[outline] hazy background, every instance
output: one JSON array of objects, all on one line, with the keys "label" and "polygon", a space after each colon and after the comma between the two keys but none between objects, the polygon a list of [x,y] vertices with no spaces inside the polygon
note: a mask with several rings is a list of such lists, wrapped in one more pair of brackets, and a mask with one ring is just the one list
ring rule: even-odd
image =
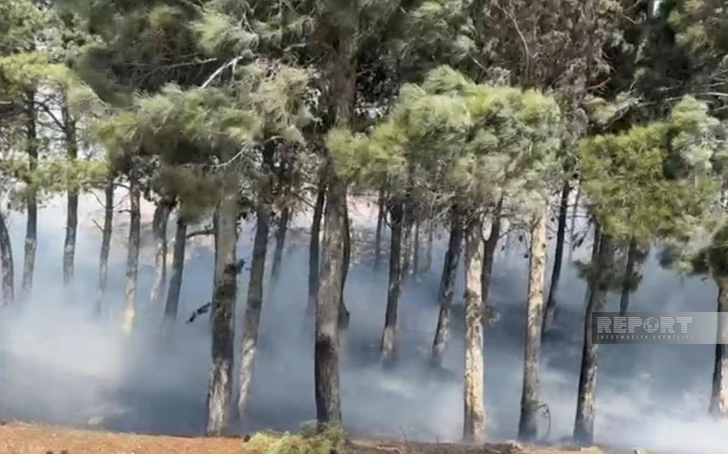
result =
[{"label": "hazy background", "polygon": [[[109,276],[108,319],[92,324],[90,315],[98,279],[97,270],[101,233],[91,220],[102,221],[102,209],[94,197],[83,196],[80,203],[74,304],[64,304],[61,267],[65,220],[63,198],[40,210],[35,284],[32,300],[0,317],[0,417],[140,432],[199,435],[204,431],[210,348],[207,314],[189,325],[183,323],[193,309],[210,300],[213,262],[209,241],[189,245],[178,322],[171,345],[153,343],[157,313],[151,318],[148,303],[153,274],[153,246],[150,226],[152,206],[144,208],[142,253],[139,272],[137,314],[140,334],[130,341],[121,338],[118,317],[122,305],[128,214],[116,214]],[[447,233],[435,245],[432,269],[417,284],[411,279],[405,287],[400,305],[399,349],[402,365],[394,372],[383,372],[376,361],[386,305],[386,271],[375,276],[369,264],[351,266],[345,295],[351,318],[342,365],[342,396],[344,424],[354,435],[383,436],[429,441],[458,441],[462,430],[462,266],[458,270],[458,286],[452,336],[444,364],[453,373],[434,376],[425,367],[439,311],[436,299]],[[728,425],[707,421],[714,346],[600,346],[596,426],[597,442],[703,454],[728,453]],[[313,330],[304,316],[307,290],[307,238],[300,237],[284,257],[281,282],[274,300],[264,303],[250,408],[242,432],[266,428],[296,430],[302,421],[315,418],[313,378]],[[522,374],[527,268],[524,246],[510,240],[508,249],[497,257],[490,293],[502,319],[485,333],[485,391],[489,439],[512,439],[517,431]],[[549,405],[552,415],[551,441],[571,434],[574,419],[583,322],[585,285],[577,276],[573,267],[565,263],[559,298],[561,340],[545,349],[541,372],[541,399]],[[663,270],[652,259],[645,267],[642,285],[632,298],[632,310],[714,311],[717,291],[710,281],[682,278]],[[9,217],[14,253],[18,294],[22,269],[25,216],[14,212]],[[352,212],[353,229],[373,228],[376,208],[360,204]],[[249,258],[253,241],[249,224],[239,242],[239,258]],[[238,317],[244,313],[248,271],[240,279]],[[299,216],[290,227],[309,229],[309,219]],[[588,240],[573,258],[587,256]],[[616,294],[609,303],[612,311],[618,307]],[[125,195],[117,190],[117,201]]]}]

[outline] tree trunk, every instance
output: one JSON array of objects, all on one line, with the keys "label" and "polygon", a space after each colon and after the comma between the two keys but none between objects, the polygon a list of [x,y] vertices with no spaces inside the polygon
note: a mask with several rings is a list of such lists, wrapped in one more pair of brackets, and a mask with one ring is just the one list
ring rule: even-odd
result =
[{"label": "tree trunk", "polygon": [[127,257],[125,279],[125,295],[122,326],[124,333],[130,334],[134,327],[136,303],[137,280],[140,245],[140,192],[139,183],[134,176],[129,179],[130,193],[130,227],[128,241]]},{"label": "tree trunk", "polygon": [[377,202],[378,210],[375,238],[375,245],[374,270],[379,271],[381,267],[381,247],[385,215],[385,191],[381,188]]},{"label": "tree trunk", "polygon": [[[24,263],[21,290],[24,298],[29,298],[32,291],[37,243],[37,191],[32,182],[27,189],[27,208],[26,233],[24,255]],[[38,145],[35,104],[35,92],[31,90],[27,93],[26,106],[26,128],[27,152],[29,160],[29,168],[31,172],[37,168],[38,154]]]},{"label": "tree trunk", "polygon": [[728,336],[728,324],[726,324],[725,313],[728,312],[728,279],[724,278],[717,278],[716,281],[719,291],[717,309],[719,317],[718,316],[717,336],[715,350],[715,357],[709,413],[713,416],[719,418],[728,418],[728,350],[724,343]]},{"label": "tree trunk", "polygon": [[495,311],[494,306],[489,300],[489,289],[496,252],[498,242],[500,238],[502,222],[501,218],[503,202],[503,197],[501,197],[496,205],[495,209],[492,216],[492,221],[491,230],[488,238],[485,242],[484,249],[484,255],[481,280],[481,290],[483,303],[484,317],[484,322],[490,322],[495,316]]},{"label": "tree trunk", "polygon": [[218,212],[218,239],[219,251],[216,266],[220,271],[216,282],[212,305],[212,360],[207,399],[208,408],[206,433],[213,436],[219,435],[227,428],[233,380],[233,368],[235,325],[235,312],[237,288],[237,276],[243,264],[236,262],[238,205],[236,197],[229,197],[220,204]]},{"label": "tree trunk", "polygon": [[336,175],[332,175],[325,212],[325,224],[323,244],[323,261],[321,269],[316,308],[315,335],[315,396],[318,422],[341,423],[341,412],[339,388],[339,312],[341,305],[341,296],[343,261],[343,241],[342,234],[344,230],[346,185]]},{"label": "tree trunk", "polygon": [[381,359],[384,365],[390,365],[395,362],[397,350],[397,326],[398,304],[401,293],[402,275],[402,270],[401,265],[402,259],[401,255],[403,222],[403,205],[401,201],[394,201],[391,206],[390,213],[391,225],[389,279],[385,322],[380,349]]},{"label": "tree trunk", "polygon": [[350,315],[345,303],[345,287],[351,260],[351,229],[348,211],[348,204],[344,201],[344,217],[343,236],[344,240],[343,249],[342,276],[341,280],[340,301],[340,307],[338,317],[338,328],[340,332],[345,331],[349,324],[349,317]]},{"label": "tree trunk", "polygon": [[482,236],[482,221],[477,217],[468,222],[465,234],[465,359],[464,382],[464,423],[463,438],[465,442],[480,443],[485,443],[485,436],[484,379],[483,338],[483,302],[481,293],[482,289],[483,245]]},{"label": "tree trunk", "polygon": [[286,207],[282,209],[278,222],[275,239],[275,246],[272,265],[271,276],[271,281],[270,288],[274,289],[280,277],[280,272],[288,225],[290,221],[290,209]]},{"label": "tree trunk", "polygon": [[427,244],[425,250],[425,257],[424,264],[422,268],[422,272],[427,272],[431,269],[432,263],[432,258],[434,238],[434,225],[432,221],[427,221]]},{"label": "tree trunk", "polygon": [[2,267],[2,302],[3,306],[7,306],[13,302],[15,297],[14,282],[14,265],[12,251],[11,240],[7,226],[6,218],[3,212],[0,210],[0,264]]},{"label": "tree trunk", "polygon": [[636,264],[638,252],[637,244],[634,238],[629,242],[626,267],[621,289],[620,308],[620,315],[623,316],[627,313],[629,307],[630,295],[633,289],[631,285]]},{"label": "tree trunk", "polygon": [[420,270],[420,224],[419,220],[415,220],[414,227],[413,255],[412,264],[412,272],[415,276],[419,274]]},{"label": "tree trunk", "polygon": [[[224,262],[220,258],[220,253],[219,214],[220,212],[219,205],[212,215],[214,251],[214,260],[213,281],[212,300],[214,300],[219,278],[223,272]],[[210,316],[209,321],[210,332],[214,333],[214,317]]]},{"label": "tree trunk", "polygon": [[536,441],[538,436],[539,382],[539,362],[541,346],[541,335],[543,311],[543,297],[544,277],[546,269],[547,225],[547,211],[545,207],[542,211],[534,215],[531,222],[529,264],[528,298],[527,305],[527,319],[525,339],[524,364],[519,431],[519,439],[528,442]]},{"label": "tree trunk", "polygon": [[563,185],[560,200],[557,230],[557,234],[553,268],[551,278],[548,297],[546,304],[545,315],[543,319],[543,331],[548,330],[552,325],[557,303],[556,299],[562,267],[568,207],[568,199],[570,191],[569,181],[565,181]]},{"label": "tree trunk", "polygon": [[[596,263],[598,259],[600,243],[601,241],[601,230],[599,224],[595,222],[594,227],[592,247],[590,259],[592,263]],[[592,286],[588,284],[587,289],[584,305],[588,305],[591,298]]]},{"label": "tree trunk", "polygon": [[[78,219],[78,203],[79,197],[78,188],[69,187],[67,197],[67,214],[66,227],[63,256],[63,281],[66,288],[66,301],[74,300],[72,292],[69,293],[69,287],[73,280]],[[64,96],[61,105],[61,111],[64,127],[67,156],[70,162],[75,162],[78,156],[78,147],[76,131],[76,124],[75,120],[69,111],[67,101]]]},{"label": "tree trunk", "polygon": [[263,298],[263,288],[270,223],[272,189],[272,174],[273,160],[276,146],[274,142],[269,142],[264,152],[263,165],[264,181],[259,190],[256,211],[256,228],[253,247],[251,266],[243,328],[240,356],[239,377],[239,384],[236,417],[241,418],[247,404],[252,379]]},{"label": "tree trunk", "polygon": [[[442,304],[449,278],[454,284],[457,270],[459,264],[463,238],[462,227],[458,234],[453,238],[454,233],[451,226],[448,248],[444,257],[440,283],[438,294],[438,300],[442,311]],[[453,277],[448,278],[451,272]],[[459,226],[461,221],[457,221]],[[452,242],[456,240],[456,244]]]},{"label": "tree trunk", "polygon": [[584,332],[581,367],[579,379],[575,425],[573,435],[575,442],[584,446],[592,445],[594,438],[594,426],[598,359],[597,355],[598,345],[594,343],[592,332],[592,320],[594,312],[603,311],[607,301],[607,290],[610,277],[608,270],[611,260],[611,240],[603,235],[599,241],[596,276],[590,284],[591,290],[584,321]]},{"label": "tree trunk", "polygon": [[407,279],[408,276],[412,271],[411,267],[413,254],[413,226],[412,218],[408,214],[407,204],[405,202],[405,206],[403,218],[403,228],[401,252],[402,258],[402,277],[403,281]]},{"label": "tree trunk", "polygon": [[452,303],[455,287],[457,267],[460,260],[461,245],[463,240],[463,229],[462,220],[457,209],[454,206],[451,212],[451,227],[448,246],[443,267],[443,290],[440,296],[440,308],[436,330],[432,348],[431,362],[433,366],[437,367],[441,366],[444,354],[450,334],[450,318]]},{"label": "tree trunk", "polygon": [[308,300],[307,309],[307,314],[313,314],[315,310],[319,284],[320,260],[320,237],[321,225],[326,195],[326,186],[325,179],[322,177],[318,187],[314,210],[310,237],[309,254]]},{"label": "tree trunk", "polygon": [[155,313],[155,317],[159,316],[162,309],[162,303],[165,298],[165,292],[167,273],[167,256],[168,252],[167,237],[167,230],[169,217],[172,207],[170,203],[165,200],[160,200],[155,208],[153,220],[153,232],[155,239],[156,246],[155,251],[155,276],[152,287],[150,298],[150,306]]},{"label": "tree trunk", "polygon": [[580,199],[581,193],[581,186],[577,183],[576,192],[573,210],[572,211],[570,223],[570,233],[569,235],[570,239],[569,262],[571,262],[573,257],[573,253],[575,245],[575,239],[576,219],[579,208]]},{"label": "tree trunk", "polygon": [[186,248],[188,224],[184,219],[181,219],[178,212],[173,249],[172,266],[171,276],[164,311],[164,318],[168,321],[174,321],[177,317],[182,284],[183,278]]},{"label": "tree trunk", "polygon": [[106,183],[105,192],[104,221],[102,235],[102,239],[99,262],[99,281],[95,304],[95,315],[100,316],[103,310],[103,304],[105,297],[108,281],[108,266],[111,242],[113,222],[114,196],[114,183],[112,178]]}]

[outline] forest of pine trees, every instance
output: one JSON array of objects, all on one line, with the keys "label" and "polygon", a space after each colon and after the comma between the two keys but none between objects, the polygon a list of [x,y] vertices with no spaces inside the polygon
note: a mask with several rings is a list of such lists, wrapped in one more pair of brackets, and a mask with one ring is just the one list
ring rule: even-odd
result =
[{"label": "forest of pine trees", "polygon": [[[214,240],[214,279],[210,305],[211,365],[207,395],[207,435],[220,435],[247,413],[262,314],[278,283],[289,221],[297,210],[311,210],[308,292],[292,303],[306,308],[314,326],[315,412],[320,423],[344,424],[339,371],[350,314],[343,294],[352,260],[352,233],[348,201],[365,195],[378,203],[373,267],[389,276],[385,302],[375,307],[383,314],[380,355],[384,369],[400,362],[398,307],[402,292],[430,267],[440,275],[439,318],[432,328],[431,367],[439,368],[449,341],[457,280],[464,278],[463,441],[481,443],[487,440],[484,375],[484,330],[499,320],[489,295],[494,259],[506,232],[520,231],[528,251],[525,345],[519,435],[525,442],[538,439],[540,354],[559,309],[560,275],[572,260],[567,248],[577,209],[587,211],[592,260],[575,263],[589,288],[584,308],[584,335],[573,438],[582,445],[594,443],[599,350],[590,335],[590,314],[604,310],[610,291],[620,296],[620,312],[627,313],[649,250],[659,250],[664,267],[709,277],[718,287],[717,311],[728,312],[728,224],[724,193],[728,180],[728,9],[721,0],[293,0],[277,2],[249,0],[0,0],[0,252],[3,307],[22,305],[34,291],[39,207],[48,197],[63,196],[67,214],[61,271],[67,299],[72,300],[80,195],[93,191],[104,205],[97,289],[88,310],[99,317],[108,311],[107,283],[112,229],[117,216],[128,217],[124,301],[118,325],[126,335],[134,335],[141,300],[155,308],[162,326],[184,322],[185,314],[179,314],[187,243],[194,226],[205,225]],[[155,272],[151,295],[138,293],[141,203],[154,203]],[[728,350],[717,344],[710,402],[705,402],[705,412],[728,418]],[[25,244],[12,248],[7,219],[15,212],[25,213]],[[244,260],[236,254],[242,223],[254,224],[252,255]],[[442,233],[448,246],[443,263],[432,263],[432,239]],[[129,199],[129,211],[115,212],[119,192]],[[555,233],[554,257],[545,258],[551,232]],[[247,288],[237,285],[240,273],[250,273]],[[236,307],[245,312],[242,327],[235,322]]]}]

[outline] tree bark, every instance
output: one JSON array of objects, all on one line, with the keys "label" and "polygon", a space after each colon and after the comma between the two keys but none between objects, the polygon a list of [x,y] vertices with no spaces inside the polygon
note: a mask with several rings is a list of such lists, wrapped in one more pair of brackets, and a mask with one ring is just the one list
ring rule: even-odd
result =
[{"label": "tree bark", "polygon": [[156,244],[155,253],[155,275],[150,296],[150,306],[155,313],[155,317],[159,316],[162,309],[162,303],[165,299],[165,291],[167,275],[167,256],[168,252],[167,237],[167,232],[168,222],[172,207],[168,201],[164,200],[160,200],[155,208],[153,220],[153,232]]},{"label": "tree bark", "polygon": [[379,271],[381,267],[381,247],[385,215],[385,193],[384,189],[380,189],[380,190],[377,202],[378,210],[377,221],[375,235],[375,245],[374,270]]},{"label": "tree bark", "polygon": [[569,262],[571,262],[573,257],[573,253],[575,245],[575,239],[576,219],[579,208],[580,199],[581,193],[581,187],[577,181],[575,200],[570,222],[570,233],[569,235],[570,239]]},{"label": "tree bark", "polygon": [[637,260],[637,256],[639,252],[637,246],[635,239],[632,239],[628,245],[627,262],[625,268],[625,273],[622,284],[620,303],[620,315],[623,316],[627,313],[629,307],[630,297],[632,290],[632,285],[631,285]]},{"label": "tree bark", "polygon": [[547,218],[546,207],[542,211],[535,214],[532,219],[530,237],[531,241],[529,259],[529,272],[526,332],[525,336],[524,365],[521,402],[521,413],[519,427],[519,439],[528,442],[536,441],[538,436],[539,382],[539,362],[541,346],[541,335],[544,300],[543,296],[544,278],[546,270]]},{"label": "tree bark", "polygon": [[[591,263],[596,263],[598,259],[599,254],[599,250],[601,239],[601,230],[599,224],[595,222],[594,227],[592,247],[590,259],[591,259]],[[587,290],[585,297],[585,306],[588,305],[591,298],[591,295],[593,290],[591,285],[588,285]]]},{"label": "tree bark", "polygon": [[177,317],[182,284],[183,278],[186,248],[188,224],[179,214],[176,223],[176,229],[173,248],[172,267],[171,276],[165,304],[164,317],[167,321],[174,321]]},{"label": "tree bark", "polygon": [[401,252],[402,258],[402,277],[403,281],[407,279],[408,275],[412,272],[411,264],[412,266],[413,248],[413,224],[412,219],[408,214],[407,204],[405,202],[405,206],[403,220],[403,228]]},{"label": "tree bark", "polygon": [[412,272],[415,276],[419,274],[420,270],[420,242],[421,238],[420,231],[420,224],[419,220],[415,220],[414,225],[413,255],[412,262]]},{"label": "tree bark", "polygon": [[575,425],[573,435],[575,442],[584,446],[593,445],[596,393],[596,386],[598,362],[598,344],[594,343],[592,332],[592,320],[594,312],[601,312],[606,305],[608,284],[611,277],[608,270],[612,257],[612,250],[611,240],[606,235],[602,235],[599,242],[596,275],[590,283],[591,290],[584,321],[584,333],[581,366],[579,379]]},{"label": "tree bark", "polygon": [[495,315],[494,305],[489,300],[489,289],[496,252],[498,242],[500,238],[502,222],[501,217],[504,199],[501,197],[496,205],[495,209],[492,216],[492,221],[491,230],[488,238],[485,242],[484,249],[484,255],[481,280],[481,293],[483,302],[484,318],[484,322],[489,322]]},{"label": "tree bark", "polygon": [[114,185],[113,178],[106,182],[105,193],[104,219],[101,248],[99,262],[99,280],[95,303],[95,312],[96,316],[102,315],[104,301],[108,282],[108,266],[111,242],[113,222],[114,196]]},{"label": "tree bark", "polygon": [[482,279],[483,256],[482,221],[478,216],[468,222],[465,234],[465,359],[464,382],[464,423],[463,438],[465,442],[478,443],[485,443],[485,438],[484,380],[483,337],[483,320]]},{"label": "tree bark", "polygon": [[336,175],[332,175],[325,212],[325,219],[323,261],[321,269],[316,308],[315,337],[315,356],[314,360],[315,376],[315,396],[317,412],[317,420],[321,423],[341,423],[341,410],[339,389],[339,312],[341,305],[341,296],[343,260],[343,238],[345,211],[344,201],[346,188],[343,182]]},{"label": "tree bark", "polygon": [[[24,263],[21,290],[24,298],[29,298],[32,291],[37,245],[37,191],[31,182],[27,189],[27,208],[26,231],[24,250]],[[38,145],[35,103],[35,91],[31,90],[26,94],[26,134],[27,146],[26,150],[29,158],[29,168],[31,172],[37,168],[38,154]]]},{"label": "tree bark", "polygon": [[[218,206],[215,210],[212,217],[214,250],[214,260],[213,281],[212,300],[214,300],[219,278],[222,276],[224,263],[220,258],[220,244],[219,215],[220,211]],[[214,317],[210,315],[209,322],[210,332],[214,333]]]},{"label": "tree bark", "polygon": [[140,192],[139,183],[135,177],[131,177],[129,181],[130,193],[130,227],[128,241],[127,257],[125,279],[125,296],[123,314],[123,323],[122,327],[125,334],[130,334],[133,330],[135,319],[138,268],[140,247]]},{"label": "tree bark", "polygon": [[556,244],[554,255],[554,261],[545,313],[543,320],[543,331],[549,330],[553,322],[557,302],[556,300],[562,267],[566,228],[568,205],[568,199],[570,192],[569,182],[565,181],[562,188],[559,209]]},{"label": "tree bark", "polygon": [[401,201],[393,201],[390,210],[391,227],[389,277],[385,323],[380,348],[381,359],[384,365],[390,365],[396,361],[397,345],[397,327],[398,305],[401,293],[402,275],[403,271],[401,265],[402,259],[401,255],[403,222],[403,205]]},{"label": "tree bark", "polygon": [[[69,287],[72,282],[74,274],[75,251],[76,243],[78,219],[78,205],[79,197],[78,188],[69,187],[67,197],[67,215],[63,257],[63,281],[66,288],[66,300],[70,302],[73,298],[72,292],[69,294]],[[78,145],[76,131],[76,123],[68,108],[67,101],[64,96],[61,106],[61,112],[63,120],[67,156],[70,162],[74,163],[78,156]]]},{"label": "tree bark", "polygon": [[326,196],[326,186],[325,179],[322,177],[319,183],[314,209],[310,238],[309,251],[308,297],[307,310],[307,314],[313,314],[315,310],[319,284],[320,262],[320,239],[321,226]]},{"label": "tree bark", "polygon": [[8,306],[13,302],[15,297],[14,278],[14,264],[12,250],[11,240],[7,226],[6,218],[4,213],[0,210],[0,264],[2,267],[2,300],[3,306]]},{"label": "tree bark", "polygon": [[278,222],[275,239],[275,245],[271,273],[271,282],[270,286],[273,290],[279,280],[283,254],[285,243],[287,230],[290,220],[290,208],[284,207],[281,212]]},{"label": "tree bark", "polygon": [[712,380],[711,396],[709,409],[709,413],[716,418],[728,418],[728,350],[724,343],[728,337],[728,324],[725,323],[726,319],[724,313],[728,312],[728,279],[724,278],[717,278],[716,281],[719,291],[717,306],[718,316],[717,336],[715,350],[714,370]]},{"label": "tree bark", "polygon": [[343,248],[342,276],[341,280],[340,301],[340,307],[338,317],[338,328],[341,334],[348,328],[350,315],[345,303],[345,287],[351,260],[351,229],[348,211],[348,204],[344,201],[344,216],[343,237],[344,241]]},{"label": "tree bark", "polygon": [[457,267],[460,260],[460,254],[463,237],[463,229],[462,220],[457,209],[454,206],[451,211],[451,225],[448,246],[443,267],[443,290],[440,297],[440,308],[436,330],[432,348],[431,362],[433,366],[437,367],[441,366],[445,351],[450,335],[450,318],[452,303],[455,287]]},{"label": "tree bark", "polygon": [[432,221],[428,221],[426,231],[427,229],[427,244],[425,250],[425,257],[424,264],[422,268],[422,272],[426,272],[430,270],[432,265],[432,258],[434,238],[434,225]]},{"label": "tree bark", "polygon": [[238,397],[236,416],[241,418],[247,404],[252,379],[263,298],[263,287],[270,223],[273,183],[272,169],[276,144],[269,141],[264,151],[263,164],[264,179],[259,190],[256,209],[256,229],[253,246],[251,266],[243,328],[240,356]]},{"label": "tree bark", "polygon": [[218,238],[219,250],[216,267],[220,270],[215,286],[211,312],[212,326],[212,360],[207,399],[208,408],[206,433],[213,436],[220,435],[228,424],[231,393],[232,392],[235,327],[235,312],[237,288],[237,276],[243,264],[236,261],[238,204],[235,197],[229,197],[220,204],[218,212]]}]

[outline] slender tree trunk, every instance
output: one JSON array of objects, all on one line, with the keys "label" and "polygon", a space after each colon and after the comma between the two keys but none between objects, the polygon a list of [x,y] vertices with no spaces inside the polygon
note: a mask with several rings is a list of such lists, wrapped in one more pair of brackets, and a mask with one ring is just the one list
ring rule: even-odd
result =
[{"label": "slender tree trunk", "polygon": [[608,270],[612,257],[611,242],[608,237],[602,236],[599,242],[596,278],[590,283],[591,291],[584,321],[584,333],[581,365],[578,390],[576,415],[573,435],[574,439],[578,444],[586,446],[593,444],[594,436],[594,427],[598,358],[597,354],[598,346],[594,341],[592,333],[592,320],[594,312],[601,312],[606,305],[608,284],[610,277]]},{"label": "slender tree trunk", "polygon": [[391,225],[389,278],[385,323],[380,348],[381,360],[386,365],[391,365],[396,360],[397,348],[397,327],[398,305],[401,292],[402,279],[401,256],[403,221],[403,205],[401,201],[393,201],[390,211]]},{"label": "slender tree trunk", "polygon": [[104,301],[108,282],[108,266],[111,242],[113,222],[114,194],[114,183],[112,178],[106,183],[105,192],[104,221],[102,235],[102,239],[99,262],[99,280],[97,293],[95,303],[95,313],[98,317],[102,314]]},{"label": "slender tree trunk", "polygon": [[[596,263],[598,259],[600,243],[601,241],[601,232],[600,225],[595,221],[594,227],[592,247],[591,254],[591,263]],[[585,306],[588,305],[591,297],[592,290],[593,290],[591,285],[588,285],[585,297]]]},{"label": "slender tree trunk", "polygon": [[417,276],[420,272],[420,243],[421,239],[420,230],[420,224],[419,220],[415,220],[414,227],[413,255],[412,264],[412,273]]},{"label": "slender tree trunk", "polygon": [[728,312],[728,279],[724,278],[716,278],[716,283],[719,290],[717,305],[718,316],[717,336],[715,350],[715,358],[709,412],[712,416],[723,419],[728,418],[728,350],[724,342],[728,339],[728,324],[726,324],[725,313]]},{"label": "slender tree trunk", "polygon": [[340,296],[340,307],[338,317],[338,323],[339,331],[342,332],[348,328],[350,315],[345,303],[345,287],[351,260],[351,229],[348,211],[348,204],[345,203],[344,216],[343,238],[344,240],[343,251],[342,274]]},{"label": "slender tree trunk", "polygon": [[620,315],[623,316],[627,313],[629,307],[630,297],[632,290],[632,285],[631,285],[636,264],[638,252],[637,244],[634,238],[630,242],[628,247],[627,260],[621,291],[620,306]]},{"label": "slender tree trunk", "polygon": [[207,399],[208,407],[206,431],[208,435],[220,435],[227,426],[228,422],[233,380],[233,367],[235,328],[235,312],[237,288],[237,277],[243,265],[236,258],[238,205],[236,197],[229,197],[220,204],[218,212],[218,238],[219,252],[217,258],[219,263],[215,266],[221,271],[216,282],[212,305],[212,360]]},{"label": "slender tree trunk", "polygon": [[491,230],[488,238],[485,242],[484,249],[484,255],[481,280],[481,292],[483,303],[484,315],[483,322],[489,322],[495,315],[494,305],[489,300],[489,289],[496,252],[498,242],[500,238],[502,222],[501,218],[503,202],[503,197],[501,197],[496,205],[495,209],[492,216],[492,221]]},{"label": "slender tree trunk", "polygon": [[290,220],[290,210],[288,207],[284,207],[281,212],[278,222],[275,239],[275,246],[272,265],[271,276],[271,289],[274,289],[279,280],[283,254],[285,243],[287,230]]},{"label": "slender tree trunk", "polygon": [[440,308],[436,330],[432,348],[431,362],[433,366],[437,367],[441,366],[445,351],[450,335],[450,317],[458,264],[460,260],[460,254],[463,237],[463,229],[462,220],[457,209],[454,206],[451,211],[451,225],[448,246],[443,267],[443,290],[440,297]]},{"label": "slender tree trunk", "polygon": [[[64,243],[63,262],[63,281],[66,288],[66,297],[67,301],[73,301],[73,293],[68,291],[73,279],[74,273],[75,252],[78,220],[78,203],[79,199],[78,188],[72,187],[68,189],[67,200],[67,210],[66,231]],[[76,124],[75,120],[69,111],[67,101],[64,96],[61,106],[61,112],[63,120],[67,155],[69,162],[75,162],[78,156],[78,146],[76,132]]]},{"label": "slender tree trunk", "polygon": [[2,267],[2,302],[3,306],[8,306],[13,302],[15,297],[14,280],[14,264],[12,252],[11,240],[7,226],[6,218],[4,213],[0,210],[0,264]]},{"label": "slender tree trunk", "polygon": [[139,184],[135,177],[131,177],[129,181],[130,191],[130,226],[128,242],[127,257],[125,280],[125,295],[123,315],[123,330],[126,334],[130,334],[134,327],[136,303],[137,280],[140,246],[140,191]]},{"label": "slender tree trunk", "polygon": [[[213,231],[214,253],[213,285],[212,300],[214,300],[217,289],[218,281],[223,272],[224,262],[220,258],[220,238],[219,215],[220,211],[218,206],[214,212],[212,217]],[[213,333],[214,329],[214,317],[210,315],[209,322],[210,332]]]},{"label": "slender tree trunk", "polygon": [[403,218],[403,228],[401,252],[402,256],[402,277],[403,281],[407,279],[408,275],[412,272],[411,264],[412,266],[413,248],[413,230],[414,224],[411,217],[408,214],[407,204],[405,204],[405,210]]},{"label": "slender tree trunk", "polygon": [[308,288],[308,293],[307,314],[313,314],[315,310],[319,284],[320,260],[320,233],[326,195],[326,184],[324,178],[322,177],[318,187],[313,216],[309,248],[309,265]]},{"label": "slender tree trunk", "polygon": [[[24,298],[29,298],[32,291],[37,243],[37,190],[31,183],[27,189],[27,212],[24,263],[21,290]],[[26,128],[27,152],[29,160],[29,167],[31,172],[37,168],[38,154],[38,146],[35,103],[35,91],[32,90],[27,93],[26,106]]]},{"label": "slender tree trunk", "polygon": [[[455,277],[459,263],[463,236],[462,227],[454,239],[453,237],[454,233],[451,226],[450,238],[447,251],[444,257],[443,265],[438,293],[438,300],[442,309],[442,304],[449,278],[454,283],[454,277],[450,278],[448,277],[452,272]],[[458,241],[454,245],[453,241]]]},{"label": "slender tree trunk", "polygon": [[375,246],[374,269],[375,271],[379,271],[381,267],[381,247],[385,215],[385,193],[384,189],[380,189],[379,196],[377,201],[378,211],[375,238]]},{"label": "slender tree trunk", "polygon": [[164,317],[167,321],[174,321],[177,317],[182,284],[183,278],[186,248],[188,224],[184,219],[180,218],[180,214],[178,213],[173,249],[172,266],[171,276],[165,304]]},{"label": "slender tree trunk", "polygon": [[465,442],[484,443],[486,435],[485,431],[486,425],[484,401],[483,321],[482,278],[483,256],[482,223],[479,217],[469,220],[465,235],[465,359],[464,382],[464,423],[463,438]]},{"label": "slender tree trunk", "polygon": [[432,258],[434,238],[434,225],[432,221],[427,221],[427,244],[425,250],[425,257],[424,264],[422,268],[422,272],[427,272],[431,269],[432,265]]},{"label": "slender tree trunk", "polygon": [[543,311],[543,297],[544,277],[546,270],[547,216],[546,207],[542,211],[534,215],[531,223],[529,265],[528,297],[524,357],[524,364],[519,431],[519,438],[529,442],[536,441],[538,433],[539,383],[539,362],[541,346],[541,335]]},{"label": "slender tree trunk", "polygon": [[579,208],[580,199],[581,191],[581,185],[577,182],[576,192],[574,205],[571,216],[570,225],[570,233],[569,235],[570,239],[569,262],[572,261],[575,244],[576,219]]},{"label": "slender tree trunk", "polygon": [[565,181],[563,185],[560,200],[557,230],[556,246],[554,256],[554,261],[545,313],[543,320],[543,331],[548,330],[552,325],[557,303],[556,299],[557,295],[562,267],[567,218],[568,206],[568,199],[570,192],[569,182]]},{"label": "slender tree trunk", "polygon": [[256,229],[253,246],[251,268],[248,289],[246,310],[245,311],[240,355],[239,384],[236,416],[242,417],[247,404],[252,379],[263,298],[263,288],[270,223],[273,185],[273,160],[277,145],[273,142],[269,142],[264,150],[263,165],[264,180],[259,189],[256,210]]},{"label": "slender tree trunk", "polygon": [[155,252],[155,275],[150,296],[150,306],[155,312],[155,317],[162,311],[162,303],[165,299],[165,292],[167,273],[167,257],[168,253],[167,236],[167,232],[168,222],[171,210],[171,204],[165,200],[160,200],[155,208],[153,220],[153,231],[156,245]]}]

